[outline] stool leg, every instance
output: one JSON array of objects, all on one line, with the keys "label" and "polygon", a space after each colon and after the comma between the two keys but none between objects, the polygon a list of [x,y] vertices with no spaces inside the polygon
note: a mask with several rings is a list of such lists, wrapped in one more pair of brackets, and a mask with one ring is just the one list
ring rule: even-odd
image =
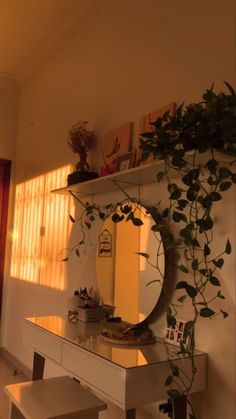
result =
[{"label": "stool leg", "polygon": [[45,358],[36,352],[34,352],[33,369],[33,373],[32,378],[33,382],[34,380],[38,380],[43,378],[44,368],[45,362]]},{"label": "stool leg", "polygon": [[21,412],[19,410],[14,404],[14,403],[11,402],[10,407],[10,412],[9,419],[25,419]]}]

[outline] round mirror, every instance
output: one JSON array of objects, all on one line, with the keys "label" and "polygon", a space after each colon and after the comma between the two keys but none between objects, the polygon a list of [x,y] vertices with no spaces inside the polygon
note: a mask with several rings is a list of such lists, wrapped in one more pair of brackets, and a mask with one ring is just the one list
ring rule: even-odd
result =
[{"label": "round mirror", "polygon": [[[96,260],[96,267],[97,283],[100,296],[104,304],[115,307],[114,316],[121,317],[122,321],[134,324],[137,324],[145,320],[153,310],[156,305],[162,290],[165,267],[165,258],[162,240],[159,232],[155,232],[150,228],[157,223],[145,207],[135,204],[128,205],[120,209],[126,212],[125,216],[122,212],[116,214],[114,223],[114,214],[105,220],[101,229],[97,245]],[[127,216],[127,208],[131,208],[130,209]]]}]

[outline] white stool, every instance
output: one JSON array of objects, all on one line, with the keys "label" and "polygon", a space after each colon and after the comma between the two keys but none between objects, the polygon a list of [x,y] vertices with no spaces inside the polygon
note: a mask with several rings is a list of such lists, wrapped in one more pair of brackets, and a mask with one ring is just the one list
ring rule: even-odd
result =
[{"label": "white stool", "polygon": [[66,419],[98,419],[99,411],[106,409],[106,404],[83,387],[75,380],[67,376],[53,378],[19,383],[5,386],[5,391],[10,400],[10,419],[57,419],[61,418]]}]

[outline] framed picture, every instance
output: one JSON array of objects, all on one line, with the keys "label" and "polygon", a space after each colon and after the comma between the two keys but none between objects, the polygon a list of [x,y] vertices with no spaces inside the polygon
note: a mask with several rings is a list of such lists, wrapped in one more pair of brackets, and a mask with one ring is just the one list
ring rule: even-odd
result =
[{"label": "framed picture", "polygon": [[116,164],[118,155],[124,154],[129,152],[132,148],[132,122],[129,122],[117,128],[112,130],[105,134],[103,139],[101,151],[103,160],[102,164],[100,168],[100,175],[114,173],[116,170]]},{"label": "framed picture", "polygon": [[[155,130],[151,122],[155,122],[157,118],[161,117],[164,113],[168,111],[172,114],[175,112],[176,108],[176,103],[173,102],[161,108],[151,112],[141,117],[140,117],[139,121],[138,134],[138,145],[140,142],[140,137],[142,133]],[[145,161],[141,161],[141,151],[138,147],[137,151],[136,166],[137,166],[149,163],[153,163],[154,159],[152,155],[147,159]]]},{"label": "framed picture", "polygon": [[112,236],[108,229],[104,229],[99,235],[98,252],[98,257],[111,257],[112,255]]},{"label": "framed picture", "polygon": [[169,326],[167,323],[166,325],[164,333],[164,338],[166,342],[179,346],[180,342],[183,341],[184,341],[184,333],[185,327],[187,322],[185,320],[181,319],[177,319],[176,325],[174,326]]},{"label": "framed picture", "polygon": [[120,172],[126,170],[127,170],[133,167],[134,156],[134,152],[132,151],[130,152],[125,154],[119,155],[117,156],[116,167],[116,172]]}]

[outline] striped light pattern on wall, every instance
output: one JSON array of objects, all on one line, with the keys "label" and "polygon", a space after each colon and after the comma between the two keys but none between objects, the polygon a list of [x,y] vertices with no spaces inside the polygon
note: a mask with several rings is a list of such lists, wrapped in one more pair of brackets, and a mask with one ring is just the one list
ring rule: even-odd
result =
[{"label": "striped light pattern on wall", "polygon": [[66,264],[60,260],[58,256],[62,250],[68,246],[68,241],[72,225],[69,220],[69,214],[74,215],[74,205],[71,198],[68,195],[51,193],[51,190],[59,188],[65,185],[67,181],[67,176],[72,170],[72,166],[68,165],[58,169],[31,179],[23,183],[16,185],[12,252],[11,265],[11,276],[27,281],[61,290],[65,289],[66,282]]}]

